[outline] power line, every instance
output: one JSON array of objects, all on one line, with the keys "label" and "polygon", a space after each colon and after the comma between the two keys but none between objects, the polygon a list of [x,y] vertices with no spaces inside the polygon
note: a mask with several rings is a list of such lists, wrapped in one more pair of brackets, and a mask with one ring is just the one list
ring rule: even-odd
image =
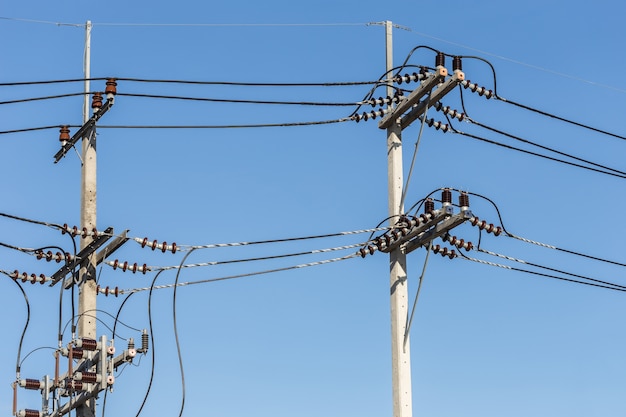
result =
[{"label": "power line", "polygon": [[595,163],[591,161],[581,158],[572,155],[537,143],[503,131],[489,126],[481,123],[474,120],[469,116],[465,116],[465,120],[472,124],[518,141],[546,150],[550,151],[563,156],[601,168],[605,170],[614,172],[622,175],[626,175],[626,172],[611,168],[601,164]]},{"label": "power line", "polygon": [[[354,258],[360,255],[355,253],[342,257],[336,258],[313,262],[291,266],[247,273],[227,276],[196,281],[177,283],[176,286],[187,286],[199,284],[203,284],[248,277],[292,270],[338,262]],[[156,289],[163,289],[172,288],[175,284],[168,284],[164,285],[123,290],[119,290],[117,294],[125,294]]]}]

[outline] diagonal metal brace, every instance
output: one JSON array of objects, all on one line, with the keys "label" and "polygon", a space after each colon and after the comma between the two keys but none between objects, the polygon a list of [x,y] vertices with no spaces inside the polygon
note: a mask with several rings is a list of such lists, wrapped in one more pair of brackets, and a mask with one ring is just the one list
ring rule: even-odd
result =
[{"label": "diagonal metal brace", "polygon": [[103,233],[98,236],[90,243],[79,252],[73,260],[62,267],[50,278],[52,278],[50,286],[54,286],[59,281],[64,278],[71,271],[86,260],[89,256],[110,239],[113,232],[113,228],[109,226]]},{"label": "diagonal metal brace", "polygon": [[[95,265],[98,265],[130,239],[127,235],[130,230],[125,230],[121,235],[117,236],[104,248],[100,252],[96,253]],[[69,289],[73,284],[73,280],[71,276],[64,281],[64,289]]]},{"label": "diagonal metal brace", "polygon": [[466,210],[444,220],[433,228],[423,233],[406,244],[406,254],[445,234],[450,230],[470,219],[473,215],[470,210]]},{"label": "diagonal metal brace", "polygon": [[92,115],[90,119],[86,121],[84,125],[67,141],[55,155],[54,158],[56,163],[58,163],[76,143],[81,138],[88,135],[95,126],[95,123],[110,109],[113,104],[113,99],[107,99],[106,101],[100,109]]},{"label": "diagonal metal brace", "polygon": [[381,129],[385,129],[389,127],[405,113],[411,109],[420,99],[428,94],[434,88],[443,81],[448,74],[447,68],[441,67],[437,67],[435,73],[431,74],[423,81],[420,84],[417,88],[412,91],[406,99],[400,102],[394,110],[380,121],[378,127]]}]

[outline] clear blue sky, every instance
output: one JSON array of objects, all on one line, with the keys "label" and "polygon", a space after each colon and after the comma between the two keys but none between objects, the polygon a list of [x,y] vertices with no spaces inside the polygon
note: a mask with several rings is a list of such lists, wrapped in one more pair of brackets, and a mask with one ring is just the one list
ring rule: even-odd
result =
[{"label": "clear blue sky", "polygon": [[[450,54],[481,57],[494,65],[499,96],[625,137],[625,88],[619,73],[626,64],[624,6],[619,2],[499,2],[389,3],[369,1],[159,2],[3,1],[0,10],[0,83],[83,78],[84,22],[92,21],[91,76],[99,77],[276,83],[310,83],[377,80],[385,71],[384,28],[370,23],[390,20],[403,27],[394,29],[394,63],[399,66],[413,47],[424,45]],[[255,129],[98,129],[98,229],[130,230],[130,236],[193,245],[280,239],[374,228],[387,218],[387,169],[385,132],[372,122]],[[176,318],[185,374],[185,415],[280,417],[387,416],[392,414],[388,256],[379,252],[367,258],[178,288]],[[429,259],[411,333],[414,416],[624,417],[626,382],[625,336],[621,320],[626,312],[626,294],[432,254]],[[482,194],[496,203],[508,232],[583,254],[624,263],[624,178],[593,172],[425,127],[406,197],[407,208],[441,186]],[[57,164],[58,130],[0,135],[3,152],[1,213],[72,226],[80,223],[80,160],[73,150]],[[253,124],[331,120],[348,116],[355,107],[269,106],[119,96],[99,125],[196,125]],[[154,364],[154,381],[141,415],[176,416],[181,408],[181,382],[173,325],[173,289],[152,292],[155,363],[149,355],[121,372],[106,403],[106,415],[133,416],[140,409]],[[626,142],[464,91],[466,112],[478,123],[622,171]],[[177,85],[119,81],[118,93],[248,100],[358,102],[371,86],[276,88]],[[482,233],[481,248],[558,270],[626,285],[623,267]],[[26,304],[17,286],[4,276],[0,293],[3,324],[0,413],[9,415],[19,338],[26,319]],[[0,105],[0,131],[64,124],[81,125],[81,96]],[[361,243],[369,234],[193,252],[186,263],[203,263],[296,253]],[[59,288],[25,284],[32,313],[21,353],[57,345]],[[178,281],[191,282],[320,261],[352,253],[354,249],[283,259],[183,269]],[[51,229],[3,218],[0,242],[26,248],[57,244],[71,252],[71,240]],[[121,313],[116,346],[148,326],[148,291],[131,296]],[[82,83],[0,87],[0,101],[82,92]],[[155,266],[179,265],[185,253],[154,254],[130,240],[113,258]],[[3,247],[0,262],[1,270],[53,274],[58,266]],[[154,275],[124,273],[105,265],[98,271],[100,285],[129,289],[149,287]],[[39,379],[54,372],[52,349],[40,349],[23,360],[22,377]],[[548,152],[458,120],[454,125],[460,131],[543,154]],[[99,334],[107,333],[124,297],[98,297]],[[466,78],[493,90],[493,73],[483,61],[465,58]],[[414,297],[426,250],[408,254],[410,299]],[[403,133],[405,179],[420,128],[417,122]],[[494,206],[472,195],[471,210],[480,218],[500,225]],[[467,256],[524,269],[539,269],[473,251]],[[39,395],[21,390],[18,408],[40,408]],[[434,66],[434,53],[420,48],[408,64]],[[478,229],[463,224],[453,234],[477,244]],[[63,327],[71,318],[70,292],[63,298]],[[457,89],[443,103],[461,111]],[[156,284],[173,284],[176,271],[165,271]],[[443,114],[430,110],[428,116],[445,121]],[[104,82],[96,81],[91,90],[103,90]],[[579,279],[544,269],[546,274]]]}]

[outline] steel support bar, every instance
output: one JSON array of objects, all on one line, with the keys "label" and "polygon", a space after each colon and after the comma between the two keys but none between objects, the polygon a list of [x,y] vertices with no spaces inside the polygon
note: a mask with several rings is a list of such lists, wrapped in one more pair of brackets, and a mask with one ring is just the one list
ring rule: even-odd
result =
[{"label": "steel support bar", "polygon": [[443,83],[424,100],[420,102],[417,106],[410,110],[406,115],[402,117],[400,122],[402,129],[408,126],[425,112],[425,110],[437,102],[464,80],[464,73],[460,71],[455,71],[453,75]]},{"label": "steel support bar", "polygon": [[77,132],[73,135],[69,141],[67,141],[55,155],[54,158],[56,163],[58,163],[76,143],[80,139],[88,134],[90,130],[94,127],[95,123],[108,111],[113,104],[113,99],[107,99],[103,106],[89,118]]},{"label": "steel support bar", "polygon": [[473,215],[468,209],[458,214],[451,216],[435,226],[435,227],[425,232],[424,232],[414,239],[408,242],[405,247],[406,253],[410,253],[412,251],[445,234],[450,230],[456,227],[472,217]]},{"label": "steel support bar", "polygon": [[109,227],[102,234],[97,237],[88,245],[81,250],[72,261],[60,268],[52,277],[52,281],[50,286],[54,286],[59,281],[65,278],[66,275],[80,264],[81,264],[96,250],[103,245],[106,241],[110,239],[113,232],[113,228]]},{"label": "steel support bar", "polygon": [[381,250],[381,252],[387,253],[392,251],[401,245],[405,243],[427,230],[431,228],[446,218],[452,216],[452,206],[433,211],[429,221],[416,226],[410,230],[410,231],[406,236],[395,242],[389,244],[389,246]]},{"label": "steel support bar", "polygon": [[[96,254],[95,262],[95,266],[99,265],[103,261],[110,255],[118,249],[126,242],[130,239],[127,234],[130,230],[125,230],[120,236],[116,236],[106,247]],[[64,288],[66,289],[70,288],[73,283],[73,278],[67,278],[64,282]]]},{"label": "steel support bar", "polygon": [[378,127],[381,129],[386,129],[393,125],[396,121],[399,118],[408,111],[415,105],[434,88],[443,81],[448,74],[447,69],[443,67],[437,67],[435,72],[429,75],[417,88],[412,91],[406,99],[398,103],[397,107],[389,114],[384,117],[379,123]]}]

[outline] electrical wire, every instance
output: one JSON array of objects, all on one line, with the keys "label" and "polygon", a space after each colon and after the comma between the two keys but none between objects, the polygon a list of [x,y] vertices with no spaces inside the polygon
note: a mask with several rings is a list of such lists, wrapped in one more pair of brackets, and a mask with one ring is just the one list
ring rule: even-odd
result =
[{"label": "electrical wire", "polygon": [[148,317],[150,333],[151,343],[152,360],[149,380],[147,389],[141,404],[136,414],[136,417],[139,417],[146,403],[149,396],[154,379],[155,364],[155,360],[156,356],[155,353],[156,349],[155,347],[153,326],[152,313],[152,298],[153,290],[155,286],[157,280],[163,271],[160,271],[155,274],[155,276],[149,288],[148,305]]},{"label": "electrical wire", "polygon": [[226,129],[249,128],[261,128],[284,127],[295,127],[321,125],[336,124],[351,121],[353,119],[349,117],[345,117],[345,118],[317,121],[292,122],[278,123],[254,124],[215,125],[104,125],[98,126],[98,128],[111,129]]},{"label": "electrical wire", "polygon": [[247,104],[281,105],[321,106],[353,106],[366,103],[359,102],[341,103],[337,102],[333,102],[287,101],[254,100],[234,99],[211,98],[205,97],[172,96],[168,95],[142,94],[138,93],[117,93],[117,96],[122,96],[142,98],[148,98],[167,99],[191,101],[211,102],[220,103]]},{"label": "electrical wire", "polygon": [[82,78],[66,79],[50,80],[15,82],[8,82],[0,83],[0,87],[48,84],[69,83],[91,81],[105,81],[112,79],[119,81],[146,83],[181,84],[194,85],[211,85],[255,87],[326,87],[349,86],[355,86],[376,84],[380,81],[358,81],[336,82],[309,83],[303,82],[296,83],[256,82],[209,81],[193,80],[159,79],[134,78],[124,77],[93,77],[91,78]]},{"label": "electrical wire", "polygon": [[482,264],[519,272],[521,272],[553,279],[574,283],[595,287],[618,291],[622,292],[626,292],[626,290],[615,286],[613,284],[609,285],[604,285],[591,282],[586,282],[567,278],[549,274],[542,273],[537,271],[527,270],[506,265],[491,262],[469,257],[464,254],[460,253],[460,258]]},{"label": "electrical wire", "polygon": [[[353,231],[345,231],[333,233],[314,235],[266,240],[225,243],[201,245],[179,245],[179,250],[184,251],[192,249],[209,249],[227,247],[231,247],[257,245],[275,243],[295,242],[296,241],[309,240],[334,237],[338,237],[359,234],[370,233],[389,229],[386,227],[378,227],[376,228],[355,230]],[[133,240],[140,244],[144,244],[147,239],[135,238]]]},{"label": "electrical wire", "polygon": [[587,166],[541,154],[527,150],[508,145],[482,137],[468,133],[460,131],[452,127],[451,128],[452,132],[460,135],[494,145],[524,153],[545,159],[579,168],[619,178],[626,178],[626,175],[624,175]]},{"label": "electrical wire", "polygon": [[409,336],[414,316],[425,275],[426,269],[428,264],[429,258],[432,248],[432,238],[428,245],[424,263],[421,274],[418,281],[418,286],[415,297],[412,309],[411,310],[410,316],[407,320],[407,323],[405,327],[405,331],[403,339],[403,350],[405,349]]},{"label": "electrical wire", "polygon": [[577,122],[560,116],[534,108],[530,106],[519,103],[496,95],[494,98],[501,101],[515,106],[538,114],[545,116],[579,127],[598,133],[602,134],[623,140],[626,140],[626,136],[610,132],[602,129],[596,128],[586,124]]},{"label": "electrical wire", "polygon": [[3,101],[0,101],[0,105],[13,104],[29,102],[48,100],[55,99],[71,97],[89,95],[94,94],[89,92],[81,92],[77,93],[71,93],[63,94],[48,96],[28,98]]},{"label": "electrical wire", "polygon": [[561,248],[554,245],[544,243],[518,236],[508,231],[505,226],[498,206],[494,201],[483,195],[473,192],[466,192],[469,194],[485,200],[491,204],[496,211],[501,226],[505,236],[538,246],[585,258],[602,262],[618,266],[626,267],[626,263],[619,262],[586,254],[573,250]]},{"label": "electrical wire", "polygon": [[468,116],[464,118],[470,123],[485,129],[524,143],[564,156],[608,171],[612,171],[616,173],[621,175],[626,176],[626,172],[622,171],[599,164],[593,162],[564,152],[559,151],[555,149],[524,139],[520,137],[503,131],[486,125],[481,123],[474,120]]},{"label": "electrical wire", "polygon": [[[261,271],[252,272],[220,277],[188,282],[177,283],[176,286],[187,286],[199,284],[203,284],[248,277],[262,275],[291,270],[300,269],[308,267],[323,265],[355,258],[360,256],[357,252],[343,257],[336,258],[313,262],[291,266]],[[121,290],[118,291],[119,294],[125,294],[153,289],[163,289],[172,288],[174,284],[167,284],[158,286]]]},{"label": "electrical wire", "polygon": [[626,286],[605,281],[561,270],[537,264],[520,259],[509,256],[486,250],[481,248],[477,248],[476,250],[483,253],[496,257],[518,263],[542,269],[574,277],[605,285],[609,285],[626,290]]},{"label": "electrical wire", "polygon": [[29,300],[27,295],[23,288],[17,280],[13,280],[20,290],[24,298],[25,303],[27,311],[27,316],[25,324],[21,334],[18,346],[17,356],[16,363],[16,378],[18,381],[20,377],[21,363],[21,354],[23,343],[30,321],[31,312]]},{"label": "electrical wire", "polygon": [[[415,145],[407,178],[403,187],[400,203],[399,207],[403,208],[406,195],[413,171],[419,146],[422,136],[428,109],[427,105],[422,115],[418,136]],[[430,102],[430,98],[432,93],[432,89],[428,95],[427,102]]]},{"label": "electrical wire", "polygon": [[186,390],[185,377],[182,357],[179,337],[178,332],[176,309],[177,303],[177,291],[179,279],[182,267],[186,260],[194,251],[193,248],[184,256],[177,271],[173,289],[172,312],[173,310],[173,326],[178,357],[181,380],[182,397],[179,417],[182,417],[184,409],[186,396]]},{"label": "electrical wire", "polygon": [[[292,253],[259,257],[221,261],[215,261],[190,264],[186,264],[182,263],[174,266],[150,266],[146,268],[152,271],[167,270],[188,268],[203,267],[240,263],[279,259],[300,256],[317,254],[356,248],[361,247],[367,243],[362,243],[354,244],[331,248],[321,249]],[[115,262],[106,262],[107,265],[113,266]],[[195,248],[190,250],[192,251],[196,249]]]}]

